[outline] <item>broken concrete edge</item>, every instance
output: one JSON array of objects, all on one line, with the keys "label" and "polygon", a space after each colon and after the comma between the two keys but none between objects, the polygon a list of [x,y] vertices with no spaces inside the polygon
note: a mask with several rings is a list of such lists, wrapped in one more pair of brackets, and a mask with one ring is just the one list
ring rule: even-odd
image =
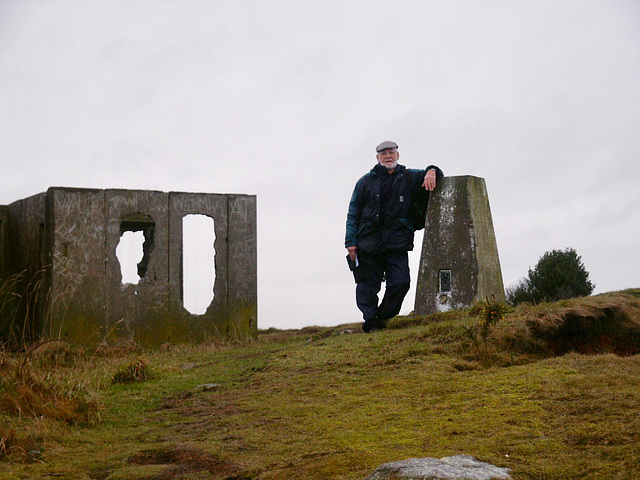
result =
[{"label": "broken concrete edge", "polygon": [[[48,193],[49,190],[56,190],[74,192],[83,192],[87,191],[100,192],[108,191],[119,192],[146,192],[166,194],[177,194],[200,195],[211,195],[234,196],[239,196],[256,197],[256,194],[236,193],[230,192],[222,193],[200,192],[189,192],[178,190],[167,190],[169,191],[159,190],[136,189],[130,188],[107,188],[83,187],[82,187],[49,186],[45,192],[40,192],[26,198]],[[25,199],[20,199],[16,201],[18,202]],[[4,205],[0,205],[0,210]]]},{"label": "broken concrete edge", "polygon": [[397,462],[387,463],[380,466],[363,480],[512,480],[509,468],[499,467],[480,461],[469,455],[456,455],[439,459],[430,457],[420,458],[412,458]]},{"label": "broken concrete edge", "polygon": [[[133,337],[142,344],[194,342],[198,343],[222,336],[236,338],[255,337],[257,333],[257,315],[256,196],[245,194],[220,194],[149,190],[50,187],[47,191],[0,207],[0,283],[12,276],[21,277],[16,288],[28,291],[38,304],[28,312],[37,312],[38,318],[26,318],[9,326],[11,331],[21,330],[35,337],[57,338],[80,343],[102,343],[108,339],[119,340]],[[190,214],[201,214],[214,218],[216,241],[216,281],[212,303],[203,315],[191,314],[182,306],[181,275],[182,235],[181,218]],[[135,288],[123,288],[115,250],[125,222],[140,220],[154,223],[153,261],[145,263],[143,279]]]}]

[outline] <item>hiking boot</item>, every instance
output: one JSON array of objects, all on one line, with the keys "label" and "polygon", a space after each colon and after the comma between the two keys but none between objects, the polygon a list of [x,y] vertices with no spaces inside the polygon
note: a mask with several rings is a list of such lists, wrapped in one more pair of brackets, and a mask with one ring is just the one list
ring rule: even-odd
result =
[{"label": "hiking boot", "polygon": [[363,325],[362,324],[362,329],[364,333],[371,333],[375,331],[379,330],[379,328],[377,324],[374,319],[374,321],[365,321]]}]

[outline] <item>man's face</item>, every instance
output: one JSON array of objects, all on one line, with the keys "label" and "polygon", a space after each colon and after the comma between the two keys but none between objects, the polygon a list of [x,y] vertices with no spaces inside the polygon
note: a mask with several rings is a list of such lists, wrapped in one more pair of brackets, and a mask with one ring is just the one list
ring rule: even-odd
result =
[{"label": "man's face", "polygon": [[391,173],[394,171],[398,164],[399,154],[396,148],[390,148],[378,152],[377,156],[378,162],[386,168]]}]

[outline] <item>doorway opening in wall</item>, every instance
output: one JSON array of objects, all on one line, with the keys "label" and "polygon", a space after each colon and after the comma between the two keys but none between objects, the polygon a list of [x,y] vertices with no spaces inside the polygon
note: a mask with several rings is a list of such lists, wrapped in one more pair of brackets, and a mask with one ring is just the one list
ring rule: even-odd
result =
[{"label": "doorway opening in wall", "polygon": [[205,215],[197,214],[190,214],[183,217],[182,279],[183,307],[191,313],[199,315],[204,314],[214,298],[215,270],[215,234],[213,218]]},{"label": "doorway opening in wall", "polygon": [[120,264],[122,283],[123,285],[130,284],[136,285],[146,276],[152,250],[154,245],[153,241],[155,224],[151,218],[147,215],[137,213],[128,216],[121,220],[120,230],[121,236],[116,251],[116,256]]}]

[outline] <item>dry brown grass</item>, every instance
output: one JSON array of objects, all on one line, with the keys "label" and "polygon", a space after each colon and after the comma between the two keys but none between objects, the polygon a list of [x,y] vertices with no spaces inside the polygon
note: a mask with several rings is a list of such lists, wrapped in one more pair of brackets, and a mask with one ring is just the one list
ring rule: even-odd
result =
[{"label": "dry brown grass", "polygon": [[93,393],[86,387],[82,373],[86,368],[86,356],[80,348],[61,341],[49,341],[36,344],[23,353],[13,354],[0,350],[0,459],[27,463],[38,462],[46,441],[61,431],[62,425],[76,426],[83,425],[94,425],[100,421],[99,405]]},{"label": "dry brown grass", "polygon": [[70,424],[94,424],[98,418],[98,404],[84,386],[81,378],[64,379],[60,374],[64,367],[74,366],[79,359],[83,359],[83,354],[78,348],[61,341],[51,341],[38,343],[21,356],[11,357],[3,352],[0,362],[3,375],[0,381],[0,412],[11,415],[53,419]]},{"label": "dry brown grass", "polygon": [[547,304],[536,305],[522,304],[503,322],[496,326],[492,335],[494,343],[499,349],[522,353],[533,353],[545,356],[556,356],[571,352],[591,354],[596,353],[614,353],[620,355],[632,355],[640,353],[640,299],[636,289],[612,294],[578,298]]},{"label": "dry brown grass", "polygon": [[0,411],[17,416],[43,417],[60,420],[72,424],[91,424],[97,420],[97,403],[86,393],[79,390],[67,390],[60,387],[35,374],[31,370],[24,369],[14,378],[14,383],[4,390],[0,396]]}]

